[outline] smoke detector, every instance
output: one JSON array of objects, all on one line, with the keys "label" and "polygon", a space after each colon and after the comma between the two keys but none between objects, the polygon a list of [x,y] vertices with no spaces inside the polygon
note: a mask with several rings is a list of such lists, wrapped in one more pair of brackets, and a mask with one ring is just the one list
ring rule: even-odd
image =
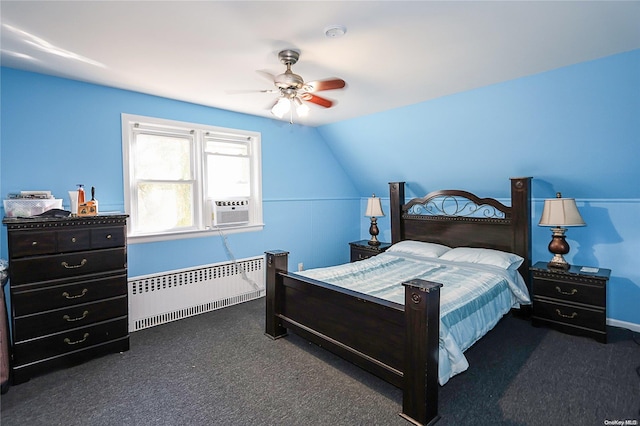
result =
[{"label": "smoke detector", "polygon": [[327,26],[324,30],[325,36],[328,38],[338,38],[344,36],[344,35],[347,31],[345,26],[341,25],[329,25],[331,26]]}]

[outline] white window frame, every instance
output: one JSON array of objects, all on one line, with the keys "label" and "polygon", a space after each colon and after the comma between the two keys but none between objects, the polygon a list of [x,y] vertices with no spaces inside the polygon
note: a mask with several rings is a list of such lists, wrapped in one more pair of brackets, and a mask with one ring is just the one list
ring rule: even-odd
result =
[{"label": "white window frame", "polygon": [[[262,183],[261,162],[261,134],[257,132],[220,127],[123,113],[121,117],[122,125],[124,196],[125,211],[129,216],[128,243],[141,243],[208,236],[241,232],[258,231],[263,229]],[[193,138],[192,154],[193,186],[193,226],[187,229],[170,230],[154,233],[145,233],[140,231],[137,222],[137,183],[134,172],[134,164],[131,150],[136,136],[141,130],[146,133],[162,133],[179,136],[188,136]],[[204,139],[212,135],[219,135],[223,138],[248,141],[250,150],[251,175],[249,205],[249,223],[212,227],[210,212],[206,199],[206,189]]]}]

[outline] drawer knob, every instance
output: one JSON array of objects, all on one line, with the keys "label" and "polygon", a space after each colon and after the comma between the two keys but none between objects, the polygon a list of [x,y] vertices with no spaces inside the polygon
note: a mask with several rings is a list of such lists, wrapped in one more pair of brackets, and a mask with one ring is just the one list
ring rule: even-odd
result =
[{"label": "drawer knob", "polygon": [[109,233],[107,236],[106,234],[106,239],[111,239],[112,237],[111,233],[110,235]]},{"label": "drawer knob", "polygon": [[37,246],[38,244],[38,242],[37,241],[33,241],[32,244],[32,246]]},{"label": "drawer knob", "polygon": [[562,290],[559,286],[556,286],[555,289],[556,289],[558,293],[565,295],[574,295],[578,293],[578,290],[574,288],[569,292],[566,292]]},{"label": "drawer knob", "polygon": [[89,336],[89,333],[84,333],[82,340],[72,341],[68,338],[66,338],[65,337],[64,342],[69,345],[74,345],[85,342]]},{"label": "drawer knob", "polygon": [[84,296],[85,296],[88,291],[87,287],[86,289],[85,287],[80,294],[72,296],[67,292],[66,291],[62,293],[62,296],[66,298],[67,299],[73,299],[80,298]]},{"label": "drawer knob", "polygon": [[81,320],[85,319],[89,312],[90,311],[85,310],[82,315],[81,317],[71,318],[70,319],[69,315],[65,315],[64,314],[63,319],[69,322],[72,322]]},{"label": "drawer knob", "polygon": [[579,315],[575,312],[571,312],[573,313],[570,315],[566,315],[561,312],[560,309],[556,309],[556,312],[558,316],[565,318],[573,319],[577,317]]},{"label": "drawer knob", "polygon": [[71,240],[74,244],[76,242],[76,238],[74,237],[72,237]]},{"label": "drawer knob", "polygon": [[87,263],[87,261],[86,259],[82,259],[81,263],[77,265],[70,265],[66,262],[65,261],[61,262],[61,264],[64,268],[68,269],[72,269],[79,268],[83,266]]}]

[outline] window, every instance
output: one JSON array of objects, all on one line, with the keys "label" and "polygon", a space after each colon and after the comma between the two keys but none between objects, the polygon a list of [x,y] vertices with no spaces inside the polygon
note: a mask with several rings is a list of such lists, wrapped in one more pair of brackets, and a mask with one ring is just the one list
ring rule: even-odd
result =
[{"label": "window", "polygon": [[[142,242],[198,236],[220,229],[235,232],[262,229],[262,219],[260,133],[147,117],[122,114],[123,150],[125,194],[125,210],[130,216],[129,227],[129,237],[138,242]],[[221,218],[232,216],[233,220],[213,220],[216,214]],[[240,210],[228,215],[235,206]]]}]

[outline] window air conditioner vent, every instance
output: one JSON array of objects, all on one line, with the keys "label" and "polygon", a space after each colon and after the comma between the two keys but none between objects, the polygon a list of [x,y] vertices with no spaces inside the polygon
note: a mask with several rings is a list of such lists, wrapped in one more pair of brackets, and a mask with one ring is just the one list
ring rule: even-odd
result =
[{"label": "window air conditioner vent", "polygon": [[249,222],[249,199],[242,199],[240,200],[211,200],[212,208],[212,222],[213,226],[234,225],[245,224]]}]

